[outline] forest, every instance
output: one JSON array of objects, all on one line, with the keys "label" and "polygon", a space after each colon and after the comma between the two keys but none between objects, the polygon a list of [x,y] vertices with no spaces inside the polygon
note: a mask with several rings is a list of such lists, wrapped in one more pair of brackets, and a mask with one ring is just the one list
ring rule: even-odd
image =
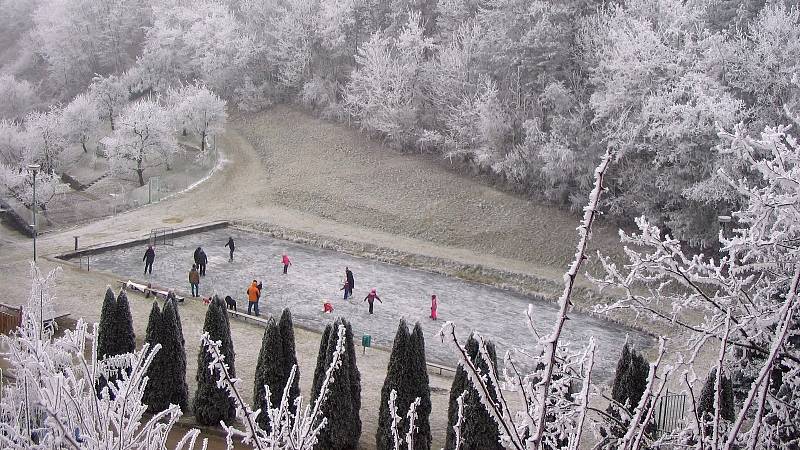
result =
[{"label": "forest", "polygon": [[[719,168],[753,180],[749,170],[719,148],[719,132],[739,126],[751,134],[792,120],[784,108],[798,104],[797,66],[800,59],[800,13],[792,1],[726,0],[635,0],[619,3],[588,0],[441,0],[437,2],[400,0],[108,0],[5,0],[0,3],[0,43],[6,48],[0,56],[0,157],[5,188],[13,187],[14,170],[35,159],[48,163],[68,137],[78,141],[99,118],[112,124],[119,114],[152,116],[176,101],[174,91],[192,86],[207,89],[240,111],[262,110],[278,103],[295,103],[326,118],[347,123],[402,150],[434,153],[463,164],[530,198],[579,210],[591,185],[593,172],[607,147],[615,149],[615,161],[606,181],[605,212],[624,225],[643,214],[676,237],[697,247],[716,246],[720,227],[718,217],[740,208],[744,199],[719,178]],[[172,143],[157,129],[150,160],[168,160]],[[87,121],[66,120],[69,126],[46,125],[67,114],[95,117]],[[63,139],[47,139],[50,129],[55,129]],[[140,100],[152,103],[134,108],[125,105]],[[129,144],[116,151],[132,158]],[[224,105],[210,104],[217,117]]]}]

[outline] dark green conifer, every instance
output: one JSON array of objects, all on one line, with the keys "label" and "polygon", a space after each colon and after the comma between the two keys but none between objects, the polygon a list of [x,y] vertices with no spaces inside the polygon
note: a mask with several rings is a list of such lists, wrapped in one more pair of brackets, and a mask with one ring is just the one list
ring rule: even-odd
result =
[{"label": "dark green conifer", "polygon": [[[101,311],[100,323],[98,329],[98,355],[100,359],[135,352],[135,337],[129,305],[125,292],[121,291],[115,300],[112,289],[108,288],[106,293]],[[108,379],[102,376],[98,379],[97,387],[98,395],[108,383],[118,378],[122,375],[118,372],[117,375],[110,375]]]},{"label": "dark green conifer", "polygon": [[289,309],[284,309],[280,318],[278,325],[282,343],[283,357],[284,380],[288,380],[292,367],[296,366],[295,376],[289,392],[290,405],[290,409],[293,413],[295,410],[294,400],[300,395],[299,381],[300,377],[299,365],[297,361],[295,346],[295,338],[294,334],[292,316]]},{"label": "dark green conifer", "polygon": [[[280,402],[287,380],[283,364],[283,347],[279,328],[274,318],[270,318],[265,329],[263,336],[255,374],[253,408],[260,408],[261,412],[257,420],[262,429],[269,432],[270,428],[269,418],[267,412],[270,407],[276,407]],[[270,387],[270,399],[266,398],[265,384]]]},{"label": "dark green conifer", "polygon": [[[341,355],[341,364],[334,374],[335,379],[329,388],[328,396],[322,407],[323,415],[329,420],[326,426],[320,433],[316,449],[333,450],[357,449],[360,434],[360,427],[359,412],[355,407],[353,384],[354,377],[352,371],[357,369],[348,347],[352,345],[352,332],[348,343],[347,331],[345,333],[344,350]],[[325,361],[326,368],[331,364],[338,340],[338,328],[341,324],[346,330],[349,324],[343,319],[336,319],[329,335]],[[360,388],[358,393],[360,397]]]},{"label": "dark green conifer", "polygon": [[[698,414],[708,420],[713,420],[714,412],[714,399],[716,391],[716,368],[713,368],[707,377],[700,395],[698,406]],[[735,417],[733,391],[733,387],[730,379],[723,373],[721,382],[722,384],[722,394],[720,400],[720,417],[729,421],[733,421]]]},{"label": "dark green conifer", "polygon": [[389,409],[389,402],[391,391],[396,390],[396,399],[397,415],[403,417],[413,399],[409,398],[410,393],[405,388],[404,378],[408,364],[408,351],[410,336],[405,320],[401,319],[397,330],[389,360],[386,376],[382,387],[378,423],[376,434],[376,449],[381,450],[389,450],[394,449],[394,438],[391,431],[392,420]]},{"label": "dark green conifer", "polygon": [[[148,370],[148,380],[143,397],[143,402],[147,407],[147,411],[151,413],[156,413],[165,409],[169,405],[164,396],[166,378],[160,375],[163,375],[161,366],[163,362],[163,358],[168,351],[162,347],[155,356]],[[154,301],[151,310],[146,330],[145,343],[150,344],[150,352],[154,351],[154,345],[163,343],[163,333],[162,314],[157,301]]]},{"label": "dark green conifer", "polygon": [[[405,379],[406,383],[406,388],[409,392],[408,398],[410,402],[419,397],[420,403],[416,410],[417,416],[415,424],[416,430],[414,434],[414,450],[430,450],[432,438],[430,424],[431,403],[429,379],[427,371],[424,336],[420,323],[416,323],[414,329],[409,338],[407,371]],[[404,430],[408,429],[408,424],[406,419]]]},{"label": "dark green conifer", "polygon": [[[467,392],[464,398],[463,416],[461,427],[462,449],[502,450],[503,446],[499,444],[499,431],[497,425],[486,410],[480,400],[479,394],[472,385],[464,369],[458,366],[450,394],[450,403],[448,411],[448,422],[445,449],[450,450],[455,449],[455,434],[453,428],[456,422],[458,409],[457,399],[463,392]],[[484,359],[478,357],[478,342],[474,335],[470,335],[465,347],[468,355],[474,364],[485,374],[488,370],[488,366]],[[490,357],[493,368],[497,367],[495,345],[490,341],[484,339],[484,344]],[[491,399],[495,399],[493,393]]]},{"label": "dark green conifer", "polygon": [[170,403],[179,405],[182,411],[188,411],[188,386],[186,380],[186,371],[187,361],[184,342],[178,314],[177,304],[174,300],[170,300],[165,303],[162,313],[162,323],[164,334],[162,346],[170,350],[165,355],[163,374],[167,388],[164,393]]},{"label": "dark green conifer", "polygon": [[318,352],[318,356],[315,368],[314,376],[312,384],[311,400],[315,401],[321,391],[321,387],[324,380],[326,369],[327,371],[326,361],[328,349],[328,343],[333,326],[332,324],[328,324],[325,329],[322,335]]},{"label": "dark green conifer", "polygon": [[[193,402],[193,408],[197,422],[203,425],[218,425],[222,419],[228,422],[234,417],[234,406],[225,389],[217,387],[216,383],[219,378],[219,374],[217,370],[212,371],[207,368],[213,359],[202,345],[198,354],[197,387]],[[235,378],[235,372],[233,348],[226,308],[223,302],[216,295],[209,305],[205,319],[203,330],[208,333],[212,341],[221,341],[221,351],[229,367],[230,375]]]}]

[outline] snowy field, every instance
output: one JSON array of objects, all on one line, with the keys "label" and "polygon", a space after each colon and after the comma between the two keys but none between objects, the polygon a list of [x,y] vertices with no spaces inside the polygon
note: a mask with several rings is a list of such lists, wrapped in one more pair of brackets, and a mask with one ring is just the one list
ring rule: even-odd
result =
[{"label": "snowy field", "polygon": [[[456,324],[459,335],[465,338],[469,331],[475,330],[492,339],[498,345],[499,355],[515,344],[531,349],[533,340],[523,320],[527,305],[533,303],[538,332],[548,332],[557,311],[554,305],[498,289],[445,276],[282,241],[259,234],[235,229],[222,229],[176,238],[173,246],[158,246],[152,275],[143,276],[143,256],[146,246],[114,250],[92,256],[91,268],[112,272],[125,279],[142,280],[188,293],[188,272],[193,262],[193,250],[201,245],[209,257],[207,275],[201,279],[200,292],[204,297],[214,293],[235,298],[240,311],[247,309],[246,288],[252,279],[263,281],[265,294],[261,300],[261,314],[276,315],[284,308],[291,308],[295,323],[321,331],[333,317],[322,312],[322,299],[332,299],[336,315],[342,315],[352,322],[356,339],[365,334],[372,335],[373,345],[391,346],[399,318],[412,322],[419,321],[425,330],[428,360],[453,366],[456,362],[451,350],[438,339],[437,334],[443,321],[450,320]],[[651,340],[638,332],[591,316],[570,313],[571,320],[565,332],[566,341],[581,349],[593,335],[597,341],[599,360],[596,364],[596,375],[603,380],[610,378],[626,336],[638,349],[651,345]],[[354,298],[345,302],[340,291],[346,265],[355,275]],[[375,314],[370,317],[364,297],[374,286],[384,303],[375,303]],[[429,319],[430,293],[436,293],[439,298],[439,322]],[[225,244],[231,235],[236,243],[235,261],[230,264]],[[293,261],[287,275],[282,274],[281,255],[285,251]]]}]

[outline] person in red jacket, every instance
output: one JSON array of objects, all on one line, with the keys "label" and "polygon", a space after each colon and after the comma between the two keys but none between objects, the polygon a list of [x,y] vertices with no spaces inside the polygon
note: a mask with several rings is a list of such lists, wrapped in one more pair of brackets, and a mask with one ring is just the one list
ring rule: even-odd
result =
[{"label": "person in red jacket", "polygon": [[378,296],[375,288],[372,288],[369,294],[365,297],[364,301],[367,301],[369,305],[369,314],[373,314],[373,304],[375,300],[377,300],[382,303],[382,300]]},{"label": "person in red jacket", "polygon": [[283,254],[282,257],[283,270],[283,274],[287,274],[288,267],[293,264],[287,254]]},{"label": "person in red jacket", "polygon": [[438,309],[438,300],[436,295],[432,293],[431,300],[431,313],[430,318],[435,321],[438,317],[437,311]]}]

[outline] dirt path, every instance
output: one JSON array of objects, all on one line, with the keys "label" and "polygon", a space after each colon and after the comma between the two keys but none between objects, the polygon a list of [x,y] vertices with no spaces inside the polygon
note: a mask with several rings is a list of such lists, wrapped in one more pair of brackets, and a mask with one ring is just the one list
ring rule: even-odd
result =
[{"label": "dirt path", "polygon": [[[227,159],[219,173],[190,191],[161,202],[91,223],[41,236],[38,243],[39,262],[43,269],[52,269],[59,261],[44,257],[72,249],[73,236],[79,236],[81,246],[145,236],[151,228],[235,219],[260,221],[317,235],[362,242],[406,252],[533,275],[560,282],[566,260],[574,253],[576,217],[561,210],[536,204],[483,185],[471,177],[458,175],[430,157],[395,153],[365,140],[352,130],[315,119],[288,108],[279,108],[233,124],[218,142]],[[67,267],[61,275],[57,293],[59,308],[90,321],[98,321],[104,289],[116,281],[112,276]],[[8,234],[8,230],[0,227],[0,283],[6,303],[23,304],[29,295],[28,265],[32,242]],[[364,383],[362,447],[372,449],[378,398],[388,356],[378,351],[358,360]],[[233,329],[240,375],[245,381],[252,378],[261,330],[255,326],[235,322]],[[434,448],[442,447],[449,379],[432,376]],[[319,335],[298,331],[298,349],[304,386],[309,384]],[[188,348],[197,348],[204,312],[202,304],[190,303],[181,308]],[[132,301],[136,334],[143,337],[150,306],[148,301]],[[595,229],[593,243],[602,248],[610,248],[617,239],[610,228]],[[194,356],[189,354],[188,382],[194,385]]]}]

